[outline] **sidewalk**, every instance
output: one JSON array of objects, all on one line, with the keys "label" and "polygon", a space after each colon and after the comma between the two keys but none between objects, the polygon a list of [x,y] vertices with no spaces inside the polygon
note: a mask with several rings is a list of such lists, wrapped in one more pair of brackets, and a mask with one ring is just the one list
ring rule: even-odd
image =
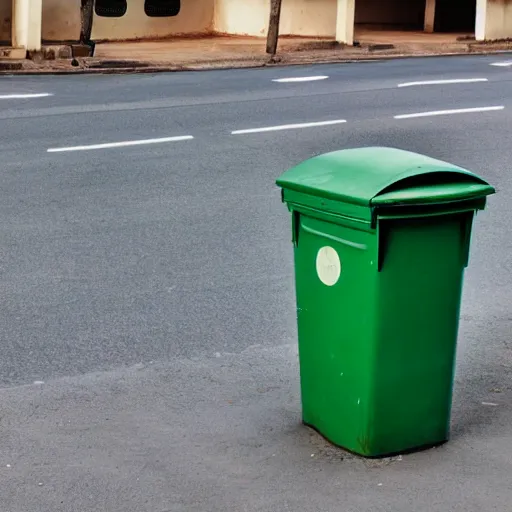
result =
[{"label": "sidewalk", "polygon": [[[482,364],[479,354],[473,355],[480,365],[476,370],[469,361],[462,363],[454,404],[452,441],[437,449],[380,460],[364,460],[330,445],[320,436],[300,423],[301,412],[296,343],[272,348],[254,346],[239,354],[218,353],[189,360],[179,360],[161,365],[141,364],[125,369],[0,390],[0,405],[2,454],[0,460],[2,510],[13,512],[45,511],[174,512],[472,512],[509,510],[512,497],[510,478],[512,405],[510,388],[494,396],[488,389],[510,381],[510,369],[496,363]],[[462,336],[481,340],[483,325],[470,321]],[[481,406],[482,400],[497,401],[497,407]]]},{"label": "sidewalk", "polygon": [[350,61],[398,57],[482,53],[512,50],[512,42],[478,43],[463,34],[428,34],[421,32],[378,31],[361,28],[356,32],[357,46],[347,47],[328,39],[317,38],[281,37],[277,57],[273,61],[265,52],[265,39],[252,37],[213,36],[192,38],[192,37],[152,41],[100,42],[96,44],[94,57],[86,58],[47,60],[37,63],[32,61],[10,62],[11,66],[4,67],[4,71],[29,73],[48,72],[62,73],[85,72],[175,71],[219,68],[252,67]]}]

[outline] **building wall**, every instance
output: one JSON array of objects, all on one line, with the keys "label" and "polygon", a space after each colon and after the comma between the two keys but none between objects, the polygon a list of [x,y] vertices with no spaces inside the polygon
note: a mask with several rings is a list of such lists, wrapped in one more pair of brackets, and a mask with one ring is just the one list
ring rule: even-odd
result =
[{"label": "building wall", "polygon": [[478,0],[477,5],[476,38],[479,40],[490,40],[512,38],[512,0]]},{"label": "building wall", "polygon": [[151,18],[147,17],[144,12],[144,0],[128,0],[128,9],[126,15],[115,20],[102,17],[94,17],[92,38],[97,40],[110,39],[155,38],[181,34],[204,33],[211,31],[214,11],[214,0],[182,0],[181,12],[177,17]]},{"label": "building wall", "polygon": [[262,36],[266,34],[268,23],[270,4],[270,0],[215,0],[214,26],[214,30],[221,33],[256,36]]},{"label": "building wall", "polygon": [[42,37],[43,41],[77,41],[80,35],[80,0],[43,0],[42,27]]},{"label": "building wall", "polygon": [[[294,35],[334,37],[336,28],[336,10],[337,0],[283,0],[280,28],[281,35]],[[214,28],[216,32],[239,35],[264,36],[268,28],[270,5],[270,0],[216,0],[215,7]]]},{"label": "building wall", "polygon": [[336,32],[336,24],[337,0],[283,0],[282,13],[280,27],[280,32],[284,35],[292,35],[313,36],[334,37]]},{"label": "building wall", "polygon": [[404,25],[408,25],[422,27],[423,25],[425,9],[425,0],[356,0],[355,20],[356,24]]},{"label": "building wall", "polygon": [[[129,0],[128,13],[120,19],[94,17],[93,39],[109,39],[156,38],[184,34],[207,33],[211,31],[240,35],[263,36],[267,33],[270,0],[182,0],[182,12],[175,18],[148,18],[144,13],[142,0]],[[334,37],[336,24],[336,0],[283,0],[283,9],[281,23],[281,34]],[[401,24],[406,25],[423,24],[424,0],[356,0],[356,24]],[[43,0],[43,19],[42,36],[44,40],[53,41],[77,40],[80,32],[80,0]],[[512,38],[512,0],[477,0],[477,40]],[[9,42],[11,37],[12,0],[0,0],[0,41]]]},{"label": "building wall", "polygon": [[[96,40],[118,40],[142,38],[150,39],[182,34],[205,33],[212,30],[214,7],[214,0],[183,0],[180,13],[177,17],[154,18],[147,17],[144,12],[144,0],[128,0],[128,10],[122,18],[116,18],[94,17],[93,24],[92,38]],[[43,0],[43,40],[51,41],[78,40],[80,32],[80,0]]]},{"label": "building wall", "polygon": [[0,0],[0,41],[5,42],[11,42],[11,28],[12,8],[12,4],[11,0]]}]

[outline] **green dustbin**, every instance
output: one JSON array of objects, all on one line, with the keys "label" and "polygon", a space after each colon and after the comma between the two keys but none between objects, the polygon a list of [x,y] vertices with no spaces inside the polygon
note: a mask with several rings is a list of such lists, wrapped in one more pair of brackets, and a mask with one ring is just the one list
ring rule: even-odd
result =
[{"label": "green dustbin", "polygon": [[361,148],[330,153],[313,158],[284,173],[277,181],[291,214],[294,245],[303,421],[338,446],[368,457],[378,457],[440,444],[448,439],[458,324],[464,269],[467,265],[473,217],[476,211],[484,209],[487,197],[495,191],[487,182],[467,170],[425,156],[390,148]]}]

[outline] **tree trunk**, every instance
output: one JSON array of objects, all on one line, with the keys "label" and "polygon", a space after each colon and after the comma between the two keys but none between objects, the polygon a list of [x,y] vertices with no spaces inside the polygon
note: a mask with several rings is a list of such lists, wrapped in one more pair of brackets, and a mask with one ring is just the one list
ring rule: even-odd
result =
[{"label": "tree trunk", "polygon": [[94,8],[94,0],[81,0],[81,20],[80,43],[83,44],[89,44],[91,37],[93,20]]},{"label": "tree trunk", "polygon": [[281,12],[282,0],[271,0],[270,16],[269,23],[269,27],[267,37],[267,43],[266,52],[273,56],[276,54],[277,50],[279,34],[279,25]]}]

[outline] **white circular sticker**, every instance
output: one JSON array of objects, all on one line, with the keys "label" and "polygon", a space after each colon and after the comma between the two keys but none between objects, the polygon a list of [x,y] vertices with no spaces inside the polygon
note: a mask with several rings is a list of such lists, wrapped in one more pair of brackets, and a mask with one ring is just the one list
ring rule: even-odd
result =
[{"label": "white circular sticker", "polygon": [[334,286],[339,280],[341,272],[341,264],[339,256],[335,249],[329,246],[323,246],[318,252],[316,260],[316,268],[318,276],[322,283],[328,286]]}]

